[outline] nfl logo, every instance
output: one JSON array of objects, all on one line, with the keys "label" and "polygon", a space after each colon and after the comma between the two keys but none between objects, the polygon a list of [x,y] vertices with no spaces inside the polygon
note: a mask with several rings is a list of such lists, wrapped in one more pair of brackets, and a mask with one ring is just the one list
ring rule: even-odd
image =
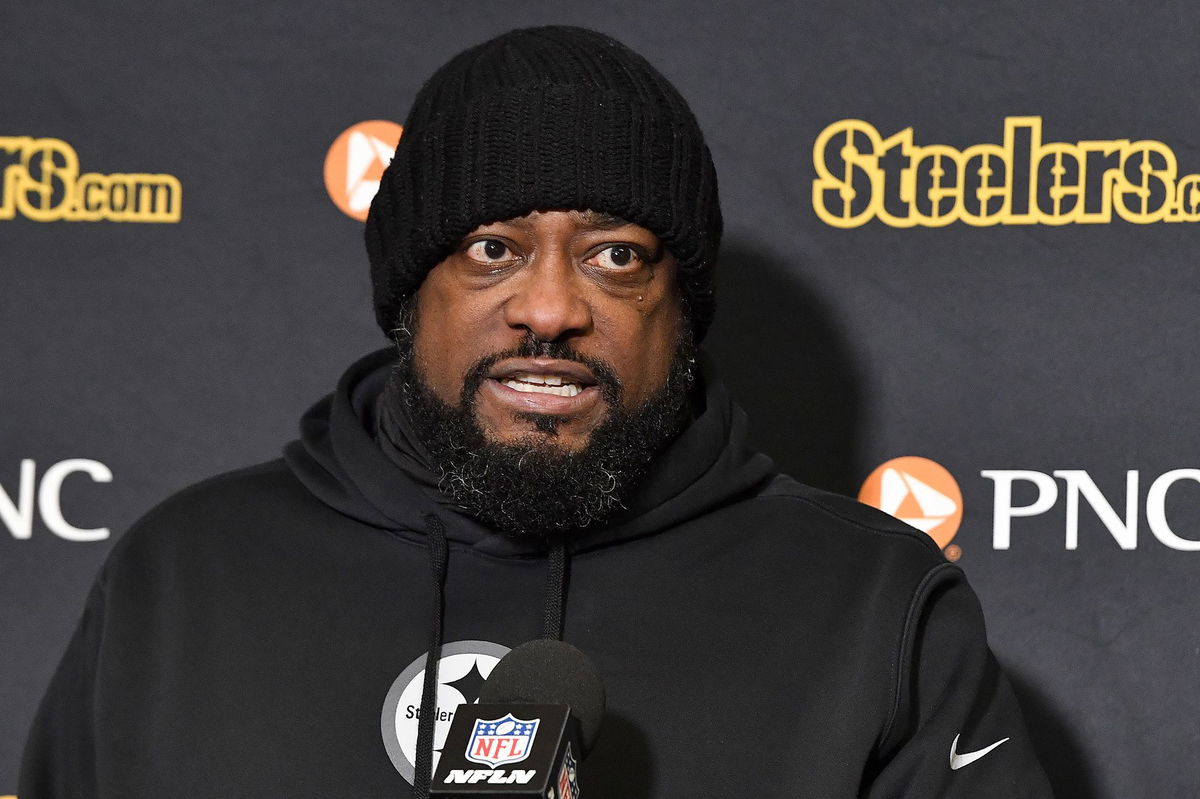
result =
[{"label": "nfl logo", "polygon": [[509,713],[503,717],[493,720],[479,719],[475,721],[465,755],[468,760],[495,768],[499,765],[523,761],[529,756],[540,720],[521,720]]},{"label": "nfl logo", "polygon": [[558,779],[558,799],[578,799],[579,795],[576,764],[570,744],[568,745]]}]

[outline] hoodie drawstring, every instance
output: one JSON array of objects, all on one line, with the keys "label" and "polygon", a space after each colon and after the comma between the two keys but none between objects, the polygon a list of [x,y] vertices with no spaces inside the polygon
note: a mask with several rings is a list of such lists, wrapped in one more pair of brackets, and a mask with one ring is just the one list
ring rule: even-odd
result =
[{"label": "hoodie drawstring", "polygon": [[548,566],[542,638],[562,640],[568,575],[565,540],[562,536],[556,536],[550,543],[548,554]]},{"label": "hoodie drawstring", "polygon": [[434,614],[425,666],[415,759],[412,799],[428,799],[431,787],[433,750],[435,729],[438,666],[441,658],[444,608],[444,595],[448,558],[448,547],[444,525],[436,515],[427,513],[424,517],[428,536],[434,588]]},{"label": "hoodie drawstring", "polygon": [[[429,799],[431,787],[438,679],[438,666],[441,659],[446,578],[449,552],[444,523],[435,514],[424,514],[424,519],[427,531],[434,590],[434,613],[429,646],[426,658],[417,736],[412,797],[416,799]],[[549,543],[547,559],[547,577],[542,638],[562,639],[568,576],[566,543],[562,536],[557,536]]]}]

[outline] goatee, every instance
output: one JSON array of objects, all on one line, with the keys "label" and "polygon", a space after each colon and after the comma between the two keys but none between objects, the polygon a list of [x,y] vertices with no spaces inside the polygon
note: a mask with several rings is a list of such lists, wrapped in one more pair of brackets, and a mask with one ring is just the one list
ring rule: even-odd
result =
[{"label": "goatee", "polygon": [[[393,334],[399,357],[384,397],[405,414],[414,434],[426,448],[440,491],[468,512],[501,532],[515,536],[545,536],[600,524],[613,516],[659,450],[688,423],[689,394],[694,380],[695,353],[691,332],[685,322],[664,385],[644,403],[629,409],[622,402],[623,387],[612,366],[574,351],[567,342],[541,341],[531,334],[516,348],[484,357],[468,371],[457,405],[448,405],[431,391],[414,359],[415,326],[411,310],[407,309]],[[475,409],[479,389],[492,366],[502,359],[541,356],[586,364],[595,377],[608,411],[582,448],[570,452],[555,443],[555,432],[562,418],[539,413],[523,416],[537,431],[508,444],[489,440],[478,422]]]}]

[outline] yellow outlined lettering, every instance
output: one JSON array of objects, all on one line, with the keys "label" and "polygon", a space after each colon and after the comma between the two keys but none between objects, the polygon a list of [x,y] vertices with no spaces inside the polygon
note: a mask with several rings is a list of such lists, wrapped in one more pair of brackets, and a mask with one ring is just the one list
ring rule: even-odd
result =
[{"label": "yellow outlined lettering", "polygon": [[[847,228],[860,226],[876,214],[882,199],[882,175],[878,169],[877,162],[882,143],[877,130],[870,124],[861,120],[848,119],[829,126],[818,137],[814,145],[814,160],[818,175],[813,186],[813,202],[815,211],[821,219],[831,226]],[[851,209],[858,193],[855,187],[857,171],[864,173],[870,188],[867,208],[857,213]],[[872,154],[864,155],[858,148],[855,141],[864,137],[871,146]],[[840,175],[835,175],[828,165],[830,149],[836,152],[835,170],[840,168]],[[836,191],[836,199],[829,195]]]},{"label": "yellow outlined lettering", "polygon": [[102,174],[91,172],[80,175],[78,155],[71,145],[59,138],[0,137],[0,151],[20,156],[6,167],[0,180],[0,220],[12,219],[18,214],[36,222],[71,221],[100,221],[158,223],[175,223],[181,219],[182,184],[177,177],[167,174],[129,173]]},{"label": "yellow outlined lettering", "polygon": [[1200,175],[1190,175],[1178,181],[1175,202],[1171,212],[1164,220],[1169,222],[1200,221]]},{"label": "yellow outlined lettering", "polygon": [[1177,157],[1167,144],[1154,140],[1091,140],[1044,143],[1041,116],[1011,116],[1004,119],[1003,143],[980,143],[961,150],[942,144],[916,145],[911,126],[885,138],[872,124],[860,119],[839,120],[824,128],[814,143],[813,209],[820,220],[836,228],[856,228],[876,219],[891,227],[943,227],[957,221],[973,226],[1034,224],[1053,225],[1110,223],[1115,215],[1133,224],[1200,221],[1200,173],[1179,177]]}]

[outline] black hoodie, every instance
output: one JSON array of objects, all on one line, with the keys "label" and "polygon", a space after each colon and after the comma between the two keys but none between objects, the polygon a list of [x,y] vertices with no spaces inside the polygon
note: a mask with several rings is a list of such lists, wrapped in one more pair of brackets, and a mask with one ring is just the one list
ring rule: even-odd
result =
[{"label": "black hoodie", "polygon": [[[472,700],[499,655],[542,632],[548,565],[544,543],[498,535],[398,468],[376,442],[374,409],[391,357],[380,351],[350,367],[334,394],[308,412],[284,459],[207,480],[168,499],[121,537],[96,582],[77,631],[48,690],[27,746],[20,782],[20,798],[408,797],[430,620],[437,611],[427,531],[431,515],[443,526],[449,543],[438,695],[437,747],[457,703]],[[946,562],[927,536],[850,499],[817,491],[774,473],[770,459],[746,446],[746,419],[716,380],[709,380],[695,421],[660,454],[616,521],[569,538],[570,572],[563,637],[596,660],[608,693],[608,710],[598,743],[581,770],[581,794],[589,799],[632,799],[736,796],[1009,799],[1050,796],[1007,681],[988,650],[978,603],[958,568]]]}]

